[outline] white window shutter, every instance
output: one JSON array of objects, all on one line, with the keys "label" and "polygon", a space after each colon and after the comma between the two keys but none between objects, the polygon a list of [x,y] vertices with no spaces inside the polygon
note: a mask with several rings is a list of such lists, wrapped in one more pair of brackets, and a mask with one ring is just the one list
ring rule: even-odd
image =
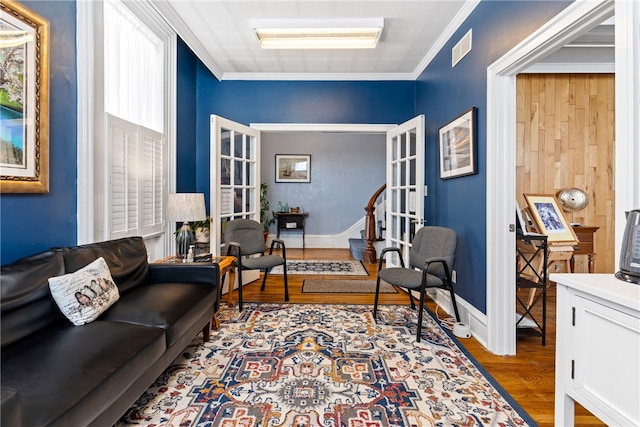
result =
[{"label": "white window shutter", "polygon": [[155,233],[163,232],[163,200],[164,166],[165,154],[164,149],[165,145],[163,136],[159,133],[145,128],[139,127],[141,139],[141,159],[142,163],[140,169],[142,171],[141,182],[142,193],[141,202],[141,228],[143,236]]},{"label": "white window shutter", "polygon": [[111,154],[108,160],[109,180],[109,201],[107,209],[109,238],[116,238],[141,235],[146,236],[163,232],[163,208],[166,180],[165,176],[166,148],[165,139],[162,134],[108,114],[107,118],[108,128],[108,138]]}]

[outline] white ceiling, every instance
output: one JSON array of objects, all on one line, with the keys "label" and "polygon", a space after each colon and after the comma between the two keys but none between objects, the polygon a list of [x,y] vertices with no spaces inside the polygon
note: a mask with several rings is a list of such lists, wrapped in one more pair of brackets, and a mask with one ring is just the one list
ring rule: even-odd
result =
[{"label": "white ceiling", "polygon": [[[150,0],[187,44],[219,80],[415,80],[464,20],[478,4],[478,0],[204,0]],[[384,17],[385,27],[376,49],[350,50],[261,50],[249,22],[256,19],[292,19],[373,18]],[[613,30],[610,24],[611,31],[600,32],[599,38],[589,38],[589,55],[584,48],[563,48],[547,59],[552,68],[566,66],[567,62],[583,64],[613,62]],[[596,55],[594,48],[601,50]]]}]

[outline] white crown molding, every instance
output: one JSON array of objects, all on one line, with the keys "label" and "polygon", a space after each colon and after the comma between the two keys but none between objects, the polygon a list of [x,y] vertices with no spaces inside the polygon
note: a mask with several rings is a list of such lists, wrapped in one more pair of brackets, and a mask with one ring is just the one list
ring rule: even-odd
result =
[{"label": "white crown molding", "polygon": [[412,80],[417,80],[437,54],[438,54],[449,40],[480,2],[480,0],[467,0],[463,6],[441,34],[428,52],[412,73]]},{"label": "white crown molding", "polygon": [[594,74],[605,73],[615,73],[615,63],[536,63],[522,72],[527,73],[590,73]]},{"label": "white crown molding", "polygon": [[415,80],[413,73],[228,73],[223,74],[220,80],[271,81],[364,81],[411,81]]},{"label": "white crown molding", "polygon": [[218,65],[213,57],[208,54],[207,50],[193,33],[190,28],[175,11],[168,0],[149,0],[152,6],[162,15],[165,20],[205,65],[213,74],[217,78],[220,80],[223,74],[223,70]]}]

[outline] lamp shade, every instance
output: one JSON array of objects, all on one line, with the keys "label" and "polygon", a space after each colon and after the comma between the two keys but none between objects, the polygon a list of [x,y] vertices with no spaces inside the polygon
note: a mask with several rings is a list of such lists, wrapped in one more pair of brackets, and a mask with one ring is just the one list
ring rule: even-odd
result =
[{"label": "lamp shade", "polygon": [[170,193],[168,195],[166,217],[168,221],[182,222],[197,221],[201,221],[206,219],[206,214],[204,194],[200,193]]}]

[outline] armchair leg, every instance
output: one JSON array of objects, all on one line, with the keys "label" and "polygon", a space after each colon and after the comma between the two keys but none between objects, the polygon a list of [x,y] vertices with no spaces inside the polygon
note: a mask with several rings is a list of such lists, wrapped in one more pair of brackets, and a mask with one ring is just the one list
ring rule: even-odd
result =
[{"label": "armchair leg", "polygon": [[421,334],[423,315],[424,307],[425,289],[421,289],[419,309],[420,308],[418,315],[417,331],[416,342],[420,342],[421,338]]},{"label": "armchair leg", "polygon": [[459,313],[457,306],[457,304],[455,298],[455,293],[452,286],[450,286],[449,289],[451,296],[452,303],[454,310],[456,321],[456,322],[460,322],[460,318]]},{"label": "armchair leg", "polygon": [[[242,283],[243,283],[242,278],[242,269],[238,267],[237,271],[238,285],[238,297],[239,311],[242,312],[243,310]],[[229,282],[229,292],[233,292],[233,283]]]},{"label": "armchair leg", "polygon": [[262,283],[260,290],[263,291],[264,291],[266,282],[267,274],[268,276],[269,269],[266,269],[264,272]]},{"label": "armchair leg", "polygon": [[379,298],[380,278],[381,277],[378,277],[376,283],[376,289],[374,301],[373,315],[374,321],[376,321],[377,315],[377,309]]},{"label": "armchair leg", "polygon": [[284,299],[285,301],[289,301],[288,282],[287,272],[286,267],[286,261],[284,265],[283,264],[284,280]]}]

